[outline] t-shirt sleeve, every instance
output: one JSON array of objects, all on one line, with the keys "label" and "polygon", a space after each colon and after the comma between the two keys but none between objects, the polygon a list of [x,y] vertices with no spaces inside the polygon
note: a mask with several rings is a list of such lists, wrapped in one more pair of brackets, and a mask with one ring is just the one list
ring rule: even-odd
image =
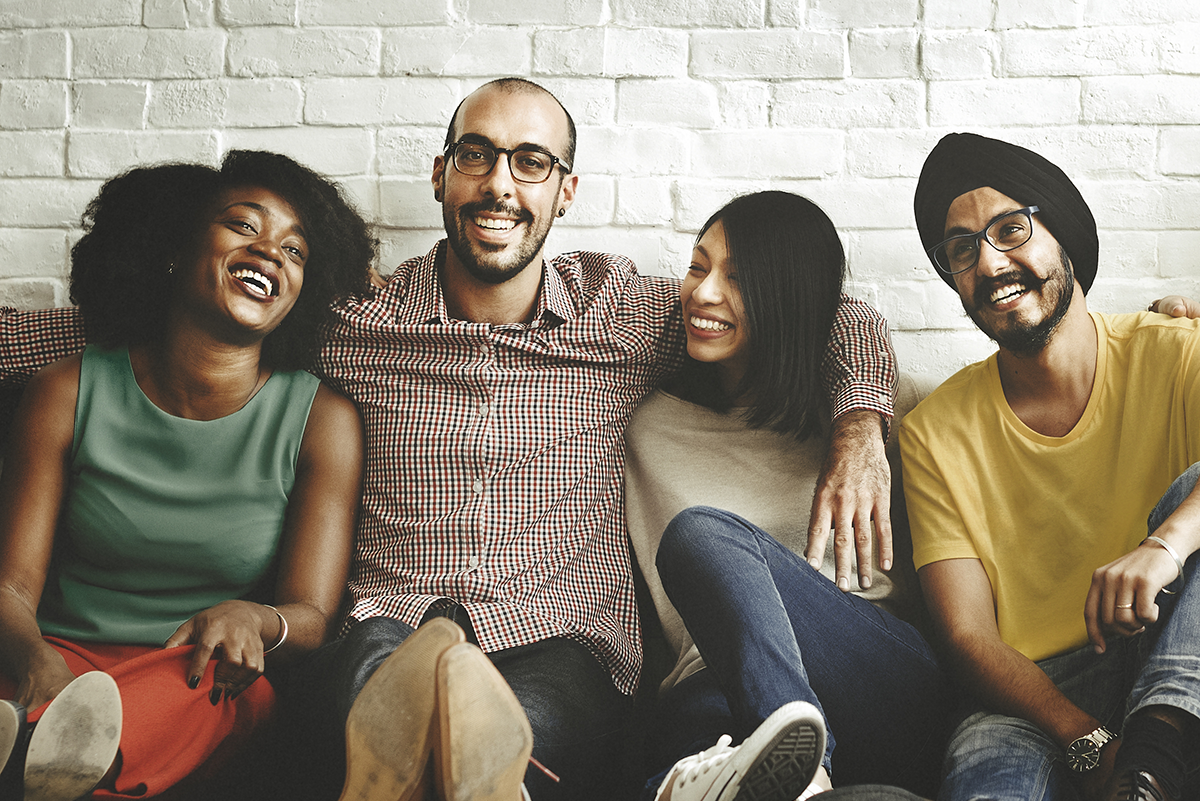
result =
[{"label": "t-shirt sleeve", "polygon": [[906,418],[901,424],[899,433],[902,459],[903,483],[913,546],[914,567],[918,569],[933,562],[959,558],[980,558],[961,515],[952,498],[939,466],[922,440]]}]

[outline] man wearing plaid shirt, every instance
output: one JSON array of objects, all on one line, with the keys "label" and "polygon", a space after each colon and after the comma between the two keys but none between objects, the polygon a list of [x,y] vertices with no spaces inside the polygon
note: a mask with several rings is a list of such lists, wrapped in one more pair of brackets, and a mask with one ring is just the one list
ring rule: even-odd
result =
[{"label": "man wearing plaid shirt", "polygon": [[[534,757],[561,776],[560,784],[531,768],[525,780],[532,798],[587,798],[599,791],[641,666],[640,640],[622,504],[623,432],[634,407],[683,357],[677,280],[642,276],[621,256],[579,252],[543,261],[543,244],[553,220],[565,214],[575,198],[574,125],[565,109],[543,88],[517,78],[487,84],[463,100],[450,126],[445,151],[434,159],[432,182],[448,236],[429,253],[402,264],[374,297],[344,308],[320,360],[319,373],[358,402],[367,430],[367,465],[362,512],[351,576],[347,635],[318,652],[297,683],[328,731],[341,731],[357,693],[375,669],[424,619],[450,617],[487,653],[520,700],[534,732]],[[813,552],[820,552],[831,527],[836,527],[839,574],[847,573],[855,555],[869,572],[873,516],[882,548],[891,547],[880,420],[890,420],[894,365],[883,320],[862,303],[843,306],[824,366],[837,423],[833,452],[840,455],[814,501]],[[0,373],[29,370],[59,353],[32,354],[50,333],[64,349],[82,347],[82,330],[71,309],[39,314],[40,332],[23,313],[0,314]],[[329,764],[341,750],[321,756]]]}]

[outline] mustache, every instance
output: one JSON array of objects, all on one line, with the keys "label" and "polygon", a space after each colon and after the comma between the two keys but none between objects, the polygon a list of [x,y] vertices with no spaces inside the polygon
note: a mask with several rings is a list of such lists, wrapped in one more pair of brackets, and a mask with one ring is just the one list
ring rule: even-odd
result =
[{"label": "mustache", "polygon": [[518,206],[498,200],[493,203],[475,203],[465,204],[459,208],[460,217],[470,217],[482,213],[489,213],[513,217],[522,222],[532,222],[532,215],[529,211]]},{"label": "mustache", "polygon": [[988,302],[992,294],[1000,289],[1020,284],[1028,290],[1037,290],[1050,278],[1039,278],[1026,269],[1018,268],[981,281],[976,285],[973,299],[975,306],[979,308]]}]

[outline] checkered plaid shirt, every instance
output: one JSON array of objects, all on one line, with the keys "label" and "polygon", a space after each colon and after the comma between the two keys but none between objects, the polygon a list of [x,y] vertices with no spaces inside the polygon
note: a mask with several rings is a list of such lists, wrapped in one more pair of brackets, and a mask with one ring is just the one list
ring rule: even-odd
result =
[{"label": "checkered plaid shirt", "polygon": [[[632,692],[640,671],[640,640],[622,503],[623,432],[636,405],[681,359],[684,346],[676,280],[640,277],[628,259],[608,254],[570,253],[548,262],[534,319],[528,324],[488,325],[450,319],[437,279],[442,243],[427,255],[403,263],[375,297],[344,309],[320,359],[320,374],[358,402],[367,430],[365,491],[350,583],[352,601],[348,623],[383,614],[416,625],[430,605],[449,598],[467,608],[483,650],[495,651],[562,635],[580,640],[607,666],[620,690]],[[884,320],[866,304],[844,297],[824,371],[833,388],[835,414],[855,408],[873,409],[890,418],[894,367]],[[50,312],[0,314],[0,371],[27,372],[46,336],[75,338],[73,343],[57,343],[52,357],[82,346],[82,332],[69,309]],[[52,326],[34,332],[36,315],[47,316]]]}]

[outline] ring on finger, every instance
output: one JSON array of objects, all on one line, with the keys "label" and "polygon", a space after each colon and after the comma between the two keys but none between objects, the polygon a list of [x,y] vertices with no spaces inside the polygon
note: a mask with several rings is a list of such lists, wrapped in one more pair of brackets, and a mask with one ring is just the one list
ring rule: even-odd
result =
[{"label": "ring on finger", "polygon": [[1132,609],[1134,604],[1130,603],[1128,604],[1116,604],[1115,608],[1120,609]]}]

